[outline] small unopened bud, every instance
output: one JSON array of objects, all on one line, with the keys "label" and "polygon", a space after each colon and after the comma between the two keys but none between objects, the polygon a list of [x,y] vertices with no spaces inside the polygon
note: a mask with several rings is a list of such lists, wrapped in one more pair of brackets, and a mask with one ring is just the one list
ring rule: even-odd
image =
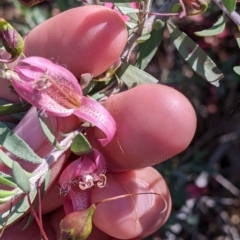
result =
[{"label": "small unopened bud", "polygon": [[0,59],[0,62],[7,63],[12,62],[17,58],[19,57],[23,50],[24,42],[21,36],[7,21],[2,18],[0,18],[0,36],[2,39],[2,43],[8,53],[11,54],[11,58],[7,60],[3,59]]},{"label": "small unopened bud", "polygon": [[61,234],[59,240],[65,240],[69,239],[76,240],[85,240],[90,234],[92,230],[92,217],[95,211],[96,207],[97,206],[93,204],[87,209],[83,211],[77,211],[67,214],[61,222],[60,224]]}]

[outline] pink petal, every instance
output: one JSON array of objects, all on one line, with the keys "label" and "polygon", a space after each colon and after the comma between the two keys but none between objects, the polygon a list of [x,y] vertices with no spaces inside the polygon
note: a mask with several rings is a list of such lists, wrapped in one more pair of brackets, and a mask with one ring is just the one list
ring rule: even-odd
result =
[{"label": "pink petal", "polygon": [[96,171],[97,167],[93,160],[85,156],[83,157],[78,159],[69,164],[64,170],[61,175],[59,179],[59,183],[61,187],[65,188],[66,185],[72,182],[75,178],[80,177],[87,173],[92,173]]},{"label": "pink petal", "polygon": [[[46,59],[38,57],[29,57],[19,62],[15,69],[21,79],[21,82],[16,79],[12,79],[13,86],[20,96],[30,103],[34,106],[50,115],[59,116],[67,116],[72,113],[74,108],[77,108],[80,103],[82,91],[77,80],[72,73],[65,68],[50,61]],[[75,100],[71,101],[69,100],[70,98]],[[62,89],[65,95],[62,94]]]},{"label": "pink petal", "polygon": [[36,72],[44,73],[48,72],[50,76],[54,76],[54,77],[57,81],[61,81],[71,85],[75,91],[79,93],[79,95],[83,95],[82,91],[77,79],[75,77],[68,69],[49,60],[41,57],[29,57],[19,61],[19,62],[17,66],[14,68],[25,67],[29,67],[33,72],[33,77]]},{"label": "pink petal", "polygon": [[97,167],[97,169],[95,173],[98,175],[102,173],[105,173],[106,169],[106,162],[104,156],[96,149],[94,149],[94,153],[93,151],[94,157],[91,159],[95,159],[95,163]]},{"label": "pink petal", "polygon": [[67,214],[73,211],[79,211],[87,209],[90,205],[91,204],[90,193],[89,189],[83,191],[79,189],[74,189],[69,192],[69,196],[65,198],[67,198],[69,197],[70,198],[70,202],[69,200],[64,201],[64,210],[66,214]]},{"label": "pink petal", "polygon": [[30,82],[33,80],[31,79],[36,79],[40,77],[46,70],[42,70],[38,68],[35,68],[37,69],[33,71],[32,67],[30,70],[29,66],[17,66],[13,69],[18,73],[18,75],[20,78]]},{"label": "pink petal", "polygon": [[116,129],[116,125],[115,121],[108,111],[103,106],[93,99],[85,97],[82,97],[82,103],[80,107],[76,109],[75,109],[73,114],[80,118],[81,119],[93,124],[100,129],[105,133],[106,137],[105,139],[100,139],[100,143],[101,142],[103,146],[107,145],[112,139],[115,134]]},{"label": "pink petal", "polygon": [[67,195],[64,199],[63,205],[65,214],[68,214],[74,211],[73,208],[72,199],[71,201],[70,195]]},{"label": "pink petal", "polygon": [[83,191],[79,189],[80,190],[74,191],[70,191],[70,197],[72,201],[73,209],[74,211],[78,211],[87,209],[90,205],[90,192],[89,190],[85,190]]}]

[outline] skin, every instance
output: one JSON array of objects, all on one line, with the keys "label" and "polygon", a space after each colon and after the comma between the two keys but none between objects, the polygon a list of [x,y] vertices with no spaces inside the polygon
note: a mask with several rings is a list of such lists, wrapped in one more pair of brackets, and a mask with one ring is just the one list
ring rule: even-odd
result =
[{"label": "skin", "polygon": [[[165,223],[171,211],[171,198],[166,183],[160,174],[155,170],[151,166],[162,162],[184,150],[192,140],[196,127],[196,118],[194,110],[190,103],[181,93],[165,85],[146,84],[111,97],[104,104],[114,118],[117,124],[117,134],[109,145],[103,148],[95,140],[103,135],[97,128],[91,134],[92,141],[104,154],[108,163],[107,184],[103,189],[92,188],[92,202],[95,203],[104,199],[129,193],[159,193],[162,197],[152,194],[128,197],[106,203],[98,204],[93,220],[95,225],[88,240],[99,239],[103,240],[126,239],[139,240],[155,231]],[[58,15],[35,28],[25,37],[25,56],[40,56],[48,58],[64,65],[78,77],[83,73],[89,72],[96,76],[106,70],[120,55],[127,41],[127,33],[124,22],[114,11],[98,6],[88,6],[74,9]],[[59,233],[59,222],[64,216],[62,206],[62,199],[59,195],[59,191],[56,186],[44,199],[42,204],[44,215],[43,219],[46,233],[51,240],[56,239]],[[19,240],[40,239],[39,230],[35,223],[25,230],[21,231],[27,220],[25,217],[4,231],[2,239],[7,240],[16,239],[16,233]],[[0,95],[5,94],[6,98],[10,97],[2,86],[0,90]],[[61,171],[60,167],[54,165],[55,172]]]}]

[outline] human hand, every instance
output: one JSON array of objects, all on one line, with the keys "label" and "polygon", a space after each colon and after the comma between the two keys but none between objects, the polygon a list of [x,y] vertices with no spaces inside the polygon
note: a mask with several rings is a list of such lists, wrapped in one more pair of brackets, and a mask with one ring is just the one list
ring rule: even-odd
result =
[{"label": "human hand", "polygon": [[[108,164],[107,185],[103,188],[93,188],[91,195],[93,203],[103,199],[128,193],[153,192],[159,193],[163,198],[153,195],[141,195],[122,199],[98,205],[93,220],[95,227],[88,240],[98,239],[102,240],[113,239],[140,239],[152,233],[164,224],[170,214],[171,206],[171,200],[166,183],[159,173],[151,167],[177,154],[186,148],[192,139],[196,126],[196,118],[192,106],[182,94],[171,88],[162,85],[146,84],[116,95],[108,99],[104,104],[116,121],[117,127],[117,133],[113,140],[105,147],[98,145],[98,149],[105,155]],[[25,40],[25,56],[41,56],[52,60],[67,67],[78,79],[82,73],[89,72],[96,76],[103,72],[115,62],[121,53],[127,41],[127,34],[124,23],[116,13],[108,9],[97,6],[89,6],[74,9],[59,15],[45,22],[30,32]],[[55,186],[46,196],[42,203],[44,215],[44,228],[49,238],[55,240],[59,234],[59,224],[64,215],[62,208],[62,197],[59,197],[59,189]],[[26,217],[4,231],[3,239],[16,239],[16,233],[19,239],[40,239],[39,229],[35,223],[22,232],[21,228],[26,224]],[[62,119],[58,121],[58,128],[70,128],[77,125],[76,119],[71,121]],[[53,165],[53,183],[57,181],[63,162]],[[103,133],[96,128],[92,134],[93,138],[100,139]],[[37,153],[42,144],[38,137],[33,148]],[[29,143],[28,139],[25,135],[25,140]]]}]

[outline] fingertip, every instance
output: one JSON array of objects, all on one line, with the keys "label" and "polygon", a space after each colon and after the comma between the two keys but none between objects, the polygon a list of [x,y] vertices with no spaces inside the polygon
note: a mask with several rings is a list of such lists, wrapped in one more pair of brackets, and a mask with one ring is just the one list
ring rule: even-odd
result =
[{"label": "fingertip", "polygon": [[[174,89],[167,86],[156,84],[145,84],[114,96],[107,101],[105,106],[110,112],[116,121],[117,125],[117,132],[112,142],[103,149],[109,160],[109,165],[120,168],[131,169],[153,165],[161,162],[183,151],[190,143],[194,135],[196,127],[196,117],[194,109],[188,99],[182,94]],[[99,133],[96,129],[98,135]]]},{"label": "fingertip", "polygon": [[67,67],[76,77],[80,77],[84,73],[90,73],[94,76],[99,75],[112,65],[119,57],[127,41],[127,32],[125,24],[119,16],[112,10],[102,6],[92,5],[68,10],[46,21],[35,28],[28,34],[25,40],[25,46],[24,51],[27,56],[39,56],[47,58]]},{"label": "fingertip", "polygon": [[[107,175],[108,179],[107,184],[103,189],[93,189],[92,194],[92,199],[93,203],[106,199],[111,199],[113,200],[98,204],[93,218],[93,222],[97,227],[111,236],[117,238],[126,239],[130,239],[149,235],[164,224],[168,218],[171,210],[171,198],[166,183],[160,174],[154,169],[149,167],[147,168],[138,170],[112,174]],[[125,196],[124,198],[116,199],[117,196]],[[128,194],[133,194],[132,196],[128,196]]]}]

